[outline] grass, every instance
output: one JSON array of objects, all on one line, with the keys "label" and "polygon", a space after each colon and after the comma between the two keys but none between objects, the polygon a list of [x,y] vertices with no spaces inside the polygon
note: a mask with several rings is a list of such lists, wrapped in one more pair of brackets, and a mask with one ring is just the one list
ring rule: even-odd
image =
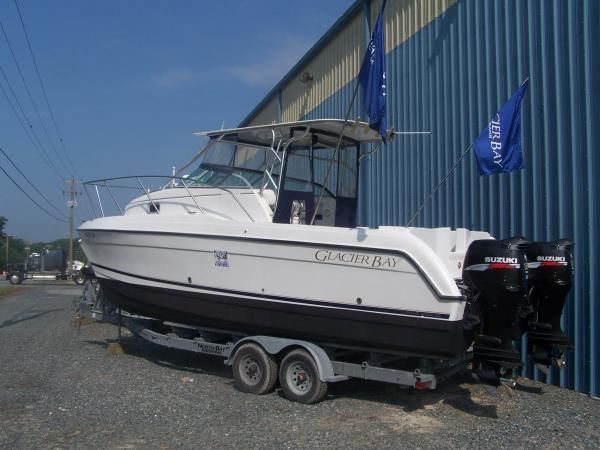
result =
[{"label": "grass", "polygon": [[17,288],[16,287],[11,285],[12,286],[0,286],[0,299],[4,297],[8,296],[13,293],[16,292]]}]

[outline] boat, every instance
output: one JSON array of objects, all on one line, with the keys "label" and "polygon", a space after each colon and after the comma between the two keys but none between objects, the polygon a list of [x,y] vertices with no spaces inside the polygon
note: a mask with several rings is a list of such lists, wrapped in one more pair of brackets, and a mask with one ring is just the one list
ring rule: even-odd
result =
[{"label": "boat", "polygon": [[[255,126],[201,133],[208,142],[187,164],[169,177],[134,176],[91,181],[84,184],[100,201],[101,216],[82,223],[78,229],[83,249],[109,302],[131,313],[208,329],[299,339],[344,348],[427,359],[449,361],[471,354],[475,373],[483,379],[500,379],[523,364],[514,342],[527,332],[529,356],[541,367],[564,366],[564,355],[570,344],[560,326],[561,312],[573,278],[571,241],[530,242],[520,236],[496,241],[488,232],[464,229],[384,226],[373,228],[357,226],[358,193],[360,165],[366,156],[380,150],[382,138],[365,123],[323,119]],[[122,207],[115,190],[128,186],[141,192]],[[111,203],[116,214],[107,213]]]}]

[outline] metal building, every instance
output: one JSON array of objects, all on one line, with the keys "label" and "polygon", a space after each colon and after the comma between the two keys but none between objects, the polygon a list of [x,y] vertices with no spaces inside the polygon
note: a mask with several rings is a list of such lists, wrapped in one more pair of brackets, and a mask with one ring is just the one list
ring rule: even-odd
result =
[{"label": "metal building", "polygon": [[[522,110],[525,169],[516,173],[484,177],[479,176],[474,156],[469,154],[421,213],[414,225],[429,227],[462,227],[488,231],[498,238],[520,235],[533,240],[552,240],[565,237],[575,240],[575,285],[565,307],[563,327],[576,346],[569,354],[566,371],[551,373],[548,382],[596,396],[600,395],[599,294],[600,152],[600,1],[588,0],[388,0],[385,12],[388,124],[399,130],[429,130],[430,136],[400,136],[375,155],[363,160],[359,223],[370,226],[406,224],[410,217],[506,100],[525,78],[531,77]],[[344,118],[372,27],[382,0],[357,0],[350,8],[241,123],[245,125],[315,118]],[[542,380],[546,378],[526,361],[524,375]],[[364,117],[358,101],[349,118]]]}]

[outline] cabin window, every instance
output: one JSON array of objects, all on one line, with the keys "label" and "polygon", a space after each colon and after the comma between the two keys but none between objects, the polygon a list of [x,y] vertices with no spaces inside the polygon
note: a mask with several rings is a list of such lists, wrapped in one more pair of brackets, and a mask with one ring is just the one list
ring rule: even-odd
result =
[{"label": "cabin window", "polygon": [[311,178],[312,170],[311,172],[310,150],[306,149],[301,150],[296,150],[290,153],[287,160],[288,167],[286,174],[284,185],[284,189],[292,191],[307,192],[313,192],[313,183]]},{"label": "cabin window", "polygon": [[148,204],[149,213],[152,214],[158,214],[160,211],[160,203],[154,202],[152,204],[152,202]]}]

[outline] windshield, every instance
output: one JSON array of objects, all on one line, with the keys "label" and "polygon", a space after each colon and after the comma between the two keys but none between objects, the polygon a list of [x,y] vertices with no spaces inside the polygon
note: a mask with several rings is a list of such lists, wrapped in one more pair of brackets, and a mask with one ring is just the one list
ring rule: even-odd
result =
[{"label": "windshield", "polygon": [[268,148],[246,144],[223,141],[217,141],[202,156],[200,163],[196,169],[183,178],[189,179],[188,187],[202,184],[229,188],[240,187],[249,187],[260,189],[264,182],[264,173],[271,161],[272,151]]}]

